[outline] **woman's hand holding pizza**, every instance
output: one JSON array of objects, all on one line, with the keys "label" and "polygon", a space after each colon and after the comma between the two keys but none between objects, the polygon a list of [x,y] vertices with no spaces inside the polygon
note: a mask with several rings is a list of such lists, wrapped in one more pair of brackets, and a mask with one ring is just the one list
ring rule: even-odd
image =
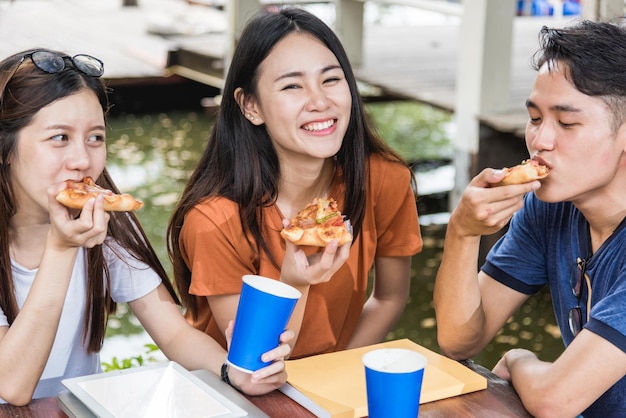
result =
[{"label": "woman's hand holding pizza", "polygon": [[294,244],[286,240],[286,250],[285,255],[281,269],[281,281],[296,287],[313,285],[328,282],[331,278],[347,260],[350,254],[351,241],[339,246],[339,240],[333,240],[326,245],[323,250],[308,255],[302,247]]},{"label": "woman's hand holding pizza", "polygon": [[[286,241],[286,252],[281,271],[281,281],[296,286],[303,286],[312,285],[329,281],[332,276],[347,260],[351,243],[353,238],[352,231],[349,221],[345,220],[338,208],[337,202],[332,198],[317,198],[304,208],[291,220],[284,220],[281,235]],[[324,248],[325,250],[307,254],[300,246]]]},{"label": "woman's hand holding pizza", "polygon": [[80,212],[76,210],[69,209],[58,202],[56,198],[60,190],[64,189],[64,184],[49,187],[47,192],[51,227],[48,241],[49,245],[53,245],[58,250],[82,246],[90,248],[103,243],[107,233],[108,222],[110,217],[108,213],[104,211],[104,205],[103,196],[95,197],[87,201]]},{"label": "woman's hand holding pizza", "polygon": [[[349,256],[351,243],[347,243],[339,247],[337,240],[333,240],[326,246],[322,252],[316,252],[308,256],[304,249],[286,240],[286,251],[281,270],[281,281],[296,287],[313,285],[329,281],[335,272],[345,263]],[[288,221],[284,221],[286,227],[289,223]]]}]

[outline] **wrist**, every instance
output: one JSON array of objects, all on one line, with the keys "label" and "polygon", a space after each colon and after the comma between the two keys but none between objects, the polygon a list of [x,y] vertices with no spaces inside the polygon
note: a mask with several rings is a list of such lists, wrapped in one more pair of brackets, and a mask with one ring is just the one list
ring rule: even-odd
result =
[{"label": "wrist", "polygon": [[221,377],[222,381],[223,381],[236,390],[242,393],[241,389],[232,383],[229,376],[230,366],[228,362],[224,362],[221,367]]}]

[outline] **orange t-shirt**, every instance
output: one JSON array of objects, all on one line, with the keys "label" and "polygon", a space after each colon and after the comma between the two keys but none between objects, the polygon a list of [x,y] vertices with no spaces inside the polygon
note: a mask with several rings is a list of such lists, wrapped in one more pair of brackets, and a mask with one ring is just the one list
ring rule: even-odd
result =
[{"label": "orange t-shirt", "polygon": [[[358,323],[366,297],[368,274],[373,265],[375,257],[411,256],[421,251],[422,245],[415,199],[410,183],[410,172],[402,165],[388,161],[379,156],[371,156],[367,189],[366,208],[361,232],[351,247],[349,259],[335,274],[329,282],[315,285],[310,288],[300,333],[291,357],[295,358],[345,349]],[[182,254],[192,273],[189,293],[198,296],[199,317],[194,326],[210,335],[226,348],[225,339],[213,318],[206,296],[241,293],[243,274],[256,274],[276,279],[280,278],[280,273],[264,254],[260,257],[250,246],[245,238],[236,203],[222,197],[212,197],[198,204],[187,214],[181,231],[180,242]],[[285,243],[280,234],[283,217],[277,205],[263,208],[263,233],[270,250],[280,266],[284,257]],[[340,171],[332,184],[330,196],[337,199],[340,211],[344,205]]]}]

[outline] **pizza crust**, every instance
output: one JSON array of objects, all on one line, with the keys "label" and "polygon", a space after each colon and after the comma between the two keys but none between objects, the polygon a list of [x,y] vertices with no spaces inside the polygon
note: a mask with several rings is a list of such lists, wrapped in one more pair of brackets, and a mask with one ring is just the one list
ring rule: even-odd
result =
[{"label": "pizza crust", "polygon": [[493,184],[493,186],[501,186],[527,183],[533,181],[542,179],[548,176],[549,170],[546,166],[540,165],[537,161],[531,160],[525,160],[520,164],[511,168],[502,168],[506,173],[504,179],[497,183]]},{"label": "pizza crust", "polygon": [[348,232],[346,227],[336,226],[338,227],[328,227],[323,229],[315,227],[305,229],[294,226],[290,226],[281,230],[281,236],[285,239],[297,245],[304,246],[309,246],[324,247],[334,239],[338,240],[340,246],[352,241],[352,234]]},{"label": "pizza crust", "polygon": [[104,198],[104,211],[134,211],[142,208],[144,203],[127,194],[116,194],[109,190],[97,186],[90,177],[87,177],[80,181],[66,181],[66,188],[56,195],[56,200],[68,208],[77,209],[82,209],[89,199],[98,195],[102,194]]}]

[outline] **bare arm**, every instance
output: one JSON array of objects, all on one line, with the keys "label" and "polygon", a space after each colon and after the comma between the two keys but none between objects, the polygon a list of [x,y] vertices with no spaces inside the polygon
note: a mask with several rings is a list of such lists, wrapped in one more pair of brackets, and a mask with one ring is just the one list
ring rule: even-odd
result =
[{"label": "bare arm", "polygon": [[[129,303],[131,308],[144,327],[169,360],[175,361],[189,370],[207,369],[218,375],[227,356],[226,351],[211,337],[189,325],[163,285],[159,287],[145,296]],[[290,353],[290,347],[285,342],[290,340],[293,334],[287,331],[281,337],[283,343],[275,349],[263,354],[263,361],[272,361],[270,365],[251,374],[241,372],[230,367],[229,375],[233,384],[247,394],[254,395],[267,393],[281,386],[286,380],[283,358]],[[230,340],[231,332],[230,328],[226,338]]]},{"label": "bare arm", "polygon": [[516,211],[522,207],[524,194],[539,186],[539,182],[495,188],[489,188],[489,184],[500,181],[504,173],[490,169],[486,169],[473,179],[464,192],[458,205],[452,213],[446,234],[443,257],[436,279],[434,291],[434,300],[438,329],[438,339],[441,349],[452,358],[463,359],[471,357],[480,351],[495,335],[514,311],[523,303],[527,296],[509,289],[482,273],[478,273],[478,255],[481,236],[494,233],[504,227]]},{"label": "bare arm", "polygon": [[404,311],[410,294],[410,281],[411,257],[378,257],[375,261],[375,277],[372,293],[365,304],[359,322],[347,348],[355,348],[381,342],[393,328]]},{"label": "bare arm", "polygon": [[29,403],[46,365],[55,339],[78,249],[82,246],[93,246],[102,242],[105,238],[108,215],[103,210],[102,198],[88,202],[78,219],[74,219],[63,206],[54,201],[54,193],[49,193],[51,224],[46,234],[44,229],[45,248],[32,286],[23,306],[13,324],[0,330],[0,396],[8,402],[17,405],[24,405]]},{"label": "bare arm", "polygon": [[511,381],[527,410],[535,417],[573,417],[580,414],[607,390],[626,374],[626,353],[606,340],[590,331],[584,329],[554,363],[540,361],[533,353],[527,350],[517,349],[509,351],[494,368],[494,373],[507,380]]}]

